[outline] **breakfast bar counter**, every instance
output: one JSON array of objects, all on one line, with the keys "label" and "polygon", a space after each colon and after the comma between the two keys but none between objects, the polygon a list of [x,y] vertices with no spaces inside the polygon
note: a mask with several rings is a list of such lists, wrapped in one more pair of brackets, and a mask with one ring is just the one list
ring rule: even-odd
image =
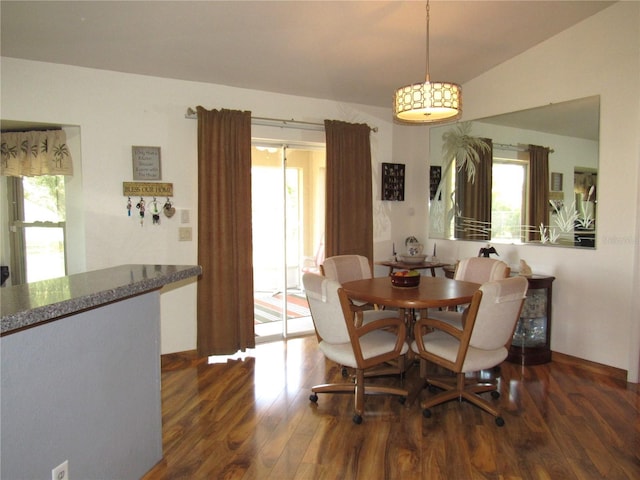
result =
[{"label": "breakfast bar counter", "polygon": [[167,284],[198,276],[201,272],[200,266],[152,265],[123,265],[110,268],[41,281],[28,284],[0,288],[0,312],[1,324],[0,335],[5,335],[21,329],[32,327],[42,323],[92,308],[157,289]]},{"label": "breakfast bar counter", "polygon": [[18,286],[0,288],[2,335],[0,339],[1,377],[0,442],[0,478],[50,478],[52,470],[66,461],[72,478],[140,478],[162,458],[162,428],[160,382],[160,299],[162,287],[178,281],[194,279],[202,272],[200,266],[148,265],[125,265]]}]

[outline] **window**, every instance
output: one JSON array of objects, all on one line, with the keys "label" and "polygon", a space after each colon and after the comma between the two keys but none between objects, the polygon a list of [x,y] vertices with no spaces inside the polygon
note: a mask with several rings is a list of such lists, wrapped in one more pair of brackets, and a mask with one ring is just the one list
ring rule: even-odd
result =
[{"label": "window", "polygon": [[10,200],[9,216],[11,236],[11,284],[27,283],[66,275],[65,233],[66,235],[65,188],[64,176],[43,175],[32,177],[8,177],[8,189]]},{"label": "window", "polygon": [[491,210],[492,226],[491,240],[498,240],[514,242],[524,241],[521,225],[527,225],[526,212],[526,195],[528,180],[528,162],[524,161],[500,159],[494,157],[492,171],[492,206]]}]

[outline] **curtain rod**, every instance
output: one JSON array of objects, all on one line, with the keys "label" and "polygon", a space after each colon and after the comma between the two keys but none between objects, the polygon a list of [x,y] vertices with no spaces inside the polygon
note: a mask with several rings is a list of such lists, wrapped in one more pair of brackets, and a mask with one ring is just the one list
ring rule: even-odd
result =
[{"label": "curtain rod", "polygon": [[[509,150],[514,151],[525,152],[529,151],[529,148],[521,145],[507,144],[497,143],[493,143],[493,147],[498,150]],[[549,149],[549,153],[554,153],[554,149],[547,147]]]},{"label": "curtain rod", "polygon": [[[302,121],[298,121],[293,119],[282,119],[263,117],[255,117],[251,116],[252,124],[264,126],[271,126],[285,128],[294,128],[306,130],[324,131],[324,124],[320,123]],[[184,118],[191,119],[197,119],[197,111],[191,107],[188,107]],[[369,127],[371,131],[376,132],[378,131],[378,127]]]}]

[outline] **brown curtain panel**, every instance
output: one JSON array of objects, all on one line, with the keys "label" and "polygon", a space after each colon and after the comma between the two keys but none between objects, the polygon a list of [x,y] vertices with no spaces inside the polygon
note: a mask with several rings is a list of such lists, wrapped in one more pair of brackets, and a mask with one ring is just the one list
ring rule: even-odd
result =
[{"label": "brown curtain panel", "polygon": [[251,113],[227,110],[215,110],[209,111],[197,106],[198,120],[198,262],[204,271],[198,281],[197,296],[197,349],[200,356],[233,354],[239,350],[255,347],[253,303],[251,174]]},{"label": "brown curtain panel", "polygon": [[365,255],[371,262],[373,259],[373,230],[371,154],[370,139],[370,127],[365,124],[352,124],[339,121],[325,120],[327,177],[326,182],[326,223],[325,240],[326,256],[349,254]]},{"label": "brown curtain panel", "polygon": [[492,180],[492,169],[493,147],[491,139],[483,138],[490,148],[487,152],[478,150],[479,161],[476,167],[474,182],[469,178],[465,168],[456,171],[456,205],[457,209],[455,237],[460,239],[477,240],[490,240],[491,236]]},{"label": "brown curtain panel", "polygon": [[549,221],[549,195],[548,191],[549,171],[549,149],[545,147],[529,145],[530,161],[530,177],[529,200],[529,223],[533,228],[528,234],[528,241],[539,241],[541,238],[539,228],[541,224],[548,225]]}]

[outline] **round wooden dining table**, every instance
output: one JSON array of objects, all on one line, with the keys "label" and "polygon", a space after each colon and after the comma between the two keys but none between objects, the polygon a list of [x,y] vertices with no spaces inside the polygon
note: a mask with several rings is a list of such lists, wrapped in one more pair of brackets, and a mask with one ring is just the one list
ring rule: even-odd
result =
[{"label": "round wooden dining table", "polygon": [[[419,286],[411,288],[394,287],[391,283],[391,278],[387,276],[342,283],[342,287],[349,298],[385,307],[396,308],[400,318],[404,319],[407,326],[407,338],[412,339],[416,310],[420,311],[420,318],[426,317],[428,308],[452,307],[457,305],[470,303],[475,292],[480,288],[480,284],[441,277],[422,276]],[[407,400],[408,405],[412,405],[425,385],[424,382],[410,390]],[[426,378],[425,363],[420,362],[420,378]],[[409,348],[407,367],[413,363],[415,355]]]},{"label": "round wooden dining table", "polygon": [[358,300],[387,307],[392,307],[404,310],[424,310],[431,308],[447,307],[470,303],[473,295],[479,288],[481,284],[450,279],[443,277],[436,277],[422,276],[419,286],[406,288],[393,286],[389,276],[345,282],[342,286],[346,294],[352,299]]}]

